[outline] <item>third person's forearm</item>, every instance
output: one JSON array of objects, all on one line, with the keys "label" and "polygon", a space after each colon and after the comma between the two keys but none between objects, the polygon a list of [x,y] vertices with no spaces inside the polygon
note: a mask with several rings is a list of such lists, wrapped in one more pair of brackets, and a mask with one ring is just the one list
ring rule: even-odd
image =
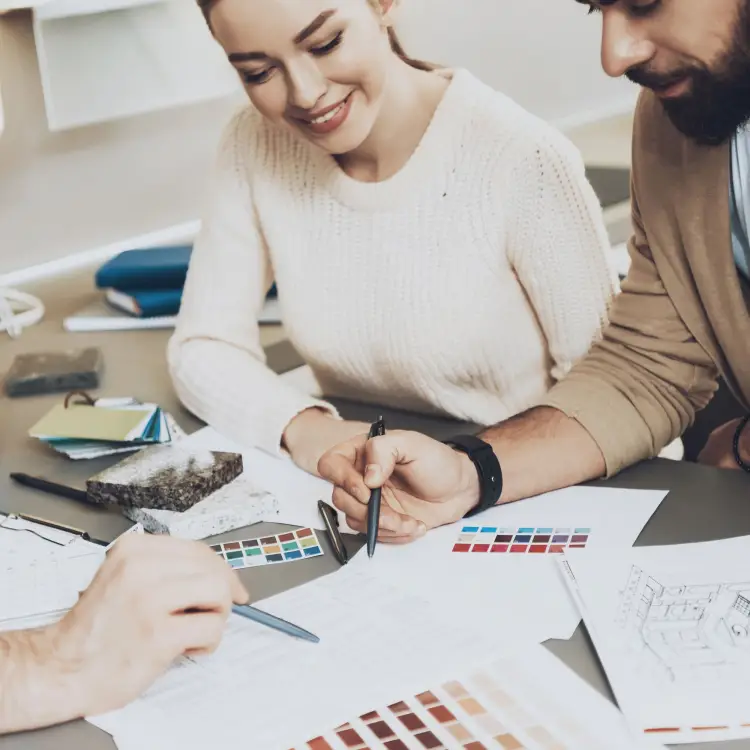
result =
[{"label": "third person's forearm", "polygon": [[75,666],[61,664],[55,649],[55,627],[44,629],[2,633],[0,637],[0,734],[44,727],[78,718],[83,715],[82,692],[79,685],[75,685]]}]

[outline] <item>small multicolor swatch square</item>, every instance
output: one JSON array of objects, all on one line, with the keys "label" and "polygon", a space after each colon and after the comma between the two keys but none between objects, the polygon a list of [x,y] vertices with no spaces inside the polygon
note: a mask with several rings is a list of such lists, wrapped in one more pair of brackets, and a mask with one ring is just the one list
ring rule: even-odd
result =
[{"label": "small multicolor swatch square", "polygon": [[566,549],[586,548],[592,529],[581,527],[525,527],[509,528],[493,526],[467,526],[463,527],[452,549],[456,553],[540,554],[562,554]]},{"label": "small multicolor swatch square", "polygon": [[294,531],[247,540],[228,542],[212,545],[210,547],[234,569],[255,567],[304,559],[324,555],[317,537],[316,531],[310,528],[302,528]]}]

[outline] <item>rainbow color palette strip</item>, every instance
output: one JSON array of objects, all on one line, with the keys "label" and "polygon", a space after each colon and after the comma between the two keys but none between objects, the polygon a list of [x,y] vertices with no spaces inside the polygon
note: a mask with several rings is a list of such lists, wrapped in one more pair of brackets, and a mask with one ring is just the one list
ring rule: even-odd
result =
[{"label": "rainbow color palette strip", "polygon": [[237,569],[241,568],[256,567],[299,560],[323,555],[323,551],[317,536],[316,531],[310,528],[302,528],[294,531],[247,540],[228,542],[212,545],[210,547],[232,567]]},{"label": "rainbow color palette strip", "polygon": [[535,554],[559,554],[570,548],[586,548],[592,529],[584,527],[524,527],[510,528],[491,526],[465,525],[462,529],[451,551],[458,553]]}]

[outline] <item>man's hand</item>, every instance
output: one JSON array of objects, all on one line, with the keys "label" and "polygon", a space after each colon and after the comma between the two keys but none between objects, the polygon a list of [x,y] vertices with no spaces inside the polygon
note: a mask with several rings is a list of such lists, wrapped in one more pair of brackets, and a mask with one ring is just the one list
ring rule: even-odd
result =
[{"label": "man's hand", "polygon": [[51,644],[49,671],[52,680],[55,671],[67,677],[66,681],[77,689],[82,699],[82,714],[93,715],[118,708],[137,697],[180,656],[212,652],[219,643],[233,603],[247,603],[248,593],[233,570],[206,545],[165,536],[128,535],[112,548],[89,588],[82,595],[78,603],[61,622],[48,630]]},{"label": "man's hand", "polygon": [[[733,454],[733,442],[735,433],[741,420],[735,419],[713,430],[698,457],[699,463],[719,468],[732,469],[740,469]],[[750,425],[744,429],[739,443],[740,455],[744,461],[750,463]]]},{"label": "man's hand", "polygon": [[[365,532],[370,489],[383,486],[379,539],[386,542],[408,542],[425,533],[427,529],[458,521],[479,502],[480,487],[477,471],[467,455],[416,432],[393,431],[368,441],[366,435],[355,437],[323,454],[318,466],[320,475],[334,484],[333,502],[346,516],[350,527]],[[508,503],[602,476],[606,469],[603,456],[595,441],[577,421],[550,407],[537,407],[481,432],[479,437],[491,445],[501,464],[503,475],[502,503]]]},{"label": "man's hand", "polygon": [[355,437],[325,453],[318,464],[319,475],[335,484],[333,504],[346,515],[347,523],[355,530],[365,532],[370,489],[383,487],[378,540],[393,543],[406,543],[424,534],[429,529],[457,521],[479,501],[479,482],[475,467],[467,456],[420,433],[403,431],[392,431],[386,435],[367,440],[367,434]]},{"label": "man's hand", "polygon": [[315,408],[303,411],[292,420],[284,431],[283,442],[294,462],[301,468],[311,474],[317,475],[319,460],[330,449],[355,436],[367,435],[369,428],[367,423],[342,420],[332,416],[323,410]]}]

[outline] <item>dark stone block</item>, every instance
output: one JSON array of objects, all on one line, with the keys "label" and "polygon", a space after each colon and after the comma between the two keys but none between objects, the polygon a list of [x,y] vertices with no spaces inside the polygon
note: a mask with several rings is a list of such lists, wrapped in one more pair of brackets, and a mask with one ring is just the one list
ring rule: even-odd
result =
[{"label": "dark stone block", "polygon": [[108,469],[87,480],[87,493],[91,500],[102,504],[179,511],[186,510],[238,477],[243,472],[243,463],[241,454],[209,451],[191,451],[174,443],[146,448]]}]

